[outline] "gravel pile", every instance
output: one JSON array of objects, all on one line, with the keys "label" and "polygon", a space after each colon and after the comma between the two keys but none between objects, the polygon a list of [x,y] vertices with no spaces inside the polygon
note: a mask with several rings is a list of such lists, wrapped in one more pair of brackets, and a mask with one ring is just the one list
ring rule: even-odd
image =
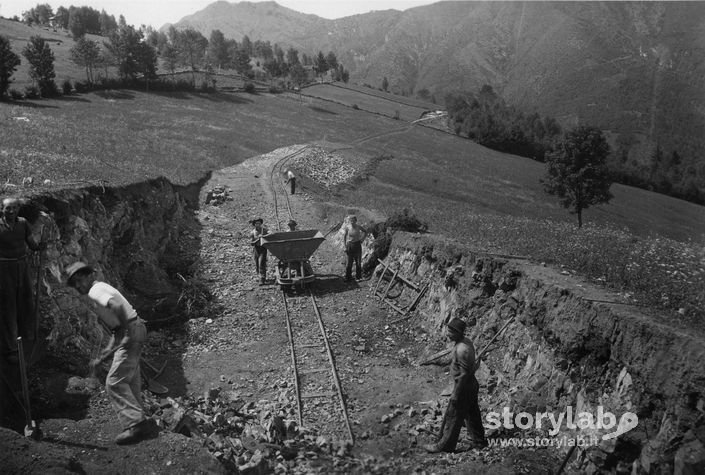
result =
[{"label": "gravel pile", "polygon": [[337,185],[350,181],[358,174],[358,170],[341,157],[317,147],[313,147],[298,156],[291,162],[292,168],[294,168],[311,179],[329,189]]}]

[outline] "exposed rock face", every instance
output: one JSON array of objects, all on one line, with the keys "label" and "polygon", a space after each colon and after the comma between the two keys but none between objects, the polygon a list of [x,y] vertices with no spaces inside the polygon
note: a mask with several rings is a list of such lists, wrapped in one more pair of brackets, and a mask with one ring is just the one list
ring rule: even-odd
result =
[{"label": "exposed rock face", "polygon": [[32,224],[35,237],[48,242],[41,268],[41,293],[39,315],[42,333],[48,336],[49,346],[60,347],[71,344],[86,352],[99,342],[103,334],[89,305],[76,292],[65,285],[64,268],[79,259],[96,268],[98,279],[104,280],[119,289],[135,307],[142,318],[149,320],[173,307],[177,294],[165,269],[174,268],[172,252],[179,235],[180,222],[185,218],[185,199],[176,188],[163,178],[152,181],[118,189],[94,188],[36,197],[22,210]]},{"label": "exposed rock face", "polygon": [[[702,465],[705,394],[705,346],[701,337],[668,327],[630,307],[600,304],[593,301],[608,299],[604,292],[547,268],[523,262],[477,255],[462,246],[434,236],[396,233],[388,260],[401,263],[402,275],[418,281],[430,278],[430,288],[420,307],[424,325],[436,335],[451,317],[460,317],[473,326],[468,331],[478,353],[507,322],[511,321],[480,363],[476,374],[481,384],[481,403],[483,410],[501,412],[506,407],[515,414],[545,412],[559,414],[571,406],[574,415],[585,412],[595,415],[601,411],[614,413],[618,421],[632,413],[639,417],[637,426],[616,438],[602,440],[602,436],[616,430],[584,428],[568,429],[564,423],[556,437],[598,437],[599,444],[579,449],[572,466],[589,472],[612,469],[658,473],[662,470],[691,473]],[[545,437],[551,426],[545,421],[541,430],[534,427],[524,435]],[[517,435],[500,428],[490,435],[498,437]],[[421,361],[440,348],[439,344],[429,348]]]}]

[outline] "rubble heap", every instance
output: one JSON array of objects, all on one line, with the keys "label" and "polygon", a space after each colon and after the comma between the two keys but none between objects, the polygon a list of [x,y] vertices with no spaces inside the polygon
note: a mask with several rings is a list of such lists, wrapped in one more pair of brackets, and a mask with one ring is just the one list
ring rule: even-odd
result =
[{"label": "rubble heap", "polygon": [[317,147],[312,147],[305,152],[297,156],[291,163],[292,167],[298,170],[302,174],[307,176],[318,183],[329,189],[337,185],[350,181],[358,174],[358,170],[341,157],[333,153],[327,152],[321,148]]},{"label": "rubble heap", "polygon": [[299,427],[296,419],[292,396],[290,388],[282,387],[277,401],[264,400],[245,402],[237,391],[214,388],[199,397],[189,396],[159,399],[145,394],[145,406],[151,410],[153,417],[162,430],[167,430],[201,440],[203,444],[227,469],[241,473],[311,473],[312,467],[327,457],[334,466],[346,470],[357,463],[349,457],[350,441],[332,441],[311,430]]},{"label": "rubble heap", "polygon": [[230,195],[228,188],[227,190],[223,185],[218,185],[206,193],[205,205],[210,204],[217,206],[222,204],[227,201],[232,201],[233,199]]}]

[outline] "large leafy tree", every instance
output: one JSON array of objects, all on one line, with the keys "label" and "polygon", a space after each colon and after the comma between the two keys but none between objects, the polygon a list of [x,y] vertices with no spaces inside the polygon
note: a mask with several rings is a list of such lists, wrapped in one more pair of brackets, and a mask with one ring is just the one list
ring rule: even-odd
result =
[{"label": "large leafy tree", "polygon": [[41,95],[47,97],[56,94],[57,88],[54,80],[55,76],[54,65],[54,55],[46,41],[40,36],[33,36],[25,47],[22,53],[28,61],[30,65],[30,76],[39,88]]},{"label": "large leafy tree", "polygon": [[100,57],[100,49],[97,43],[83,36],[78,39],[70,51],[70,57],[73,62],[85,68],[87,81],[92,84],[93,80],[93,70]]},{"label": "large leafy tree", "polygon": [[9,40],[4,36],[0,35],[0,97],[4,97],[6,94],[9,87],[10,79],[17,67],[21,62],[19,56],[12,51]]},{"label": "large leafy tree", "polygon": [[189,67],[192,72],[192,81],[195,85],[195,72],[203,62],[208,44],[208,40],[198,31],[190,27],[182,31],[176,31],[174,35],[176,40],[174,44],[177,49],[180,53],[181,63]]},{"label": "large leafy tree", "polygon": [[322,52],[319,51],[318,55],[314,61],[314,68],[318,74],[322,76],[328,71],[329,67],[325,57]]},{"label": "large leafy tree", "polygon": [[208,46],[208,58],[210,63],[220,68],[224,67],[229,63],[230,57],[228,50],[228,45],[224,35],[221,30],[215,29],[217,30],[212,30]]},{"label": "large leafy tree", "polygon": [[143,74],[146,78],[150,78],[155,75],[157,58],[155,50],[150,45],[143,41],[143,35],[131,25],[124,24],[109,36],[109,42],[103,43],[112,57],[121,77],[125,79],[129,78],[133,79],[139,74]]},{"label": "large leafy tree", "polygon": [[547,172],[542,182],[545,192],[559,197],[562,206],[569,209],[572,214],[576,214],[578,219],[578,227],[582,227],[582,212],[590,206],[608,202],[613,197],[609,190],[612,182],[606,162],[610,147],[600,129],[587,126],[579,126],[568,131],[564,136],[547,155]]}]

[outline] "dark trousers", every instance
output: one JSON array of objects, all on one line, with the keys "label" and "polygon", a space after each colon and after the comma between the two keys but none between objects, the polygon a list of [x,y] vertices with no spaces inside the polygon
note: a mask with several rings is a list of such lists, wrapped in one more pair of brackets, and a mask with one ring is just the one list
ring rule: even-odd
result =
[{"label": "dark trousers", "polygon": [[258,246],[254,245],[253,248],[253,255],[255,263],[256,272],[261,276],[261,280],[263,281],[266,279],[267,259],[267,250],[262,246]]},{"label": "dark trousers", "polygon": [[295,194],[296,182],[296,178],[292,178],[289,180],[290,184],[291,195],[293,195]]},{"label": "dark trousers", "polygon": [[347,258],[345,279],[352,279],[352,271],[353,261],[355,264],[356,276],[357,280],[361,278],[361,266],[362,248],[360,240],[355,242],[348,242],[346,246],[346,250]]},{"label": "dark trousers", "polygon": [[35,340],[35,321],[34,302],[31,279],[28,265],[26,259],[7,261],[0,260],[0,357],[17,352],[17,337],[21,336],[24,342]]},{"label": "dark trousers", "polygon": [[[462,426],[466,425],[468,433],[473,443],[480,444],[484,443],[485,437],[478,400],[479,384],[474,375],[471,380],[462,387],[459,391],[459,396],[457,400],[451,399],[446,410],[440,432],[440,438],[437,443],[440,450],[447,452],[453,452],[457,444]],[[453,392],[458,389],[456,385]]]}]

